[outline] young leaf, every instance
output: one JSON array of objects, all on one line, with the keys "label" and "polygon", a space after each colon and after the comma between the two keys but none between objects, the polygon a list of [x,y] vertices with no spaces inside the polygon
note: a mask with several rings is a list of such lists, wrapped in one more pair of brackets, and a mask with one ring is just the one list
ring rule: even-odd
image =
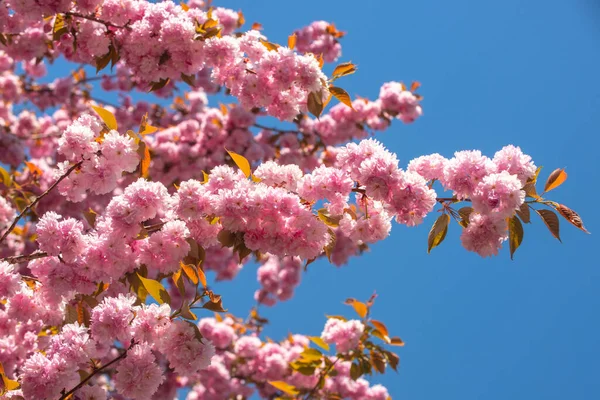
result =
[{"label": "young leaf", "polygon": [[566,220],[579,229],[589,234],[590,232],[586,230],[580,217],[577,213],[566,206],[561,204],[556,205],[556,209]]},{"label": "young leaf", "polygon": [[415,92],[421,85],[421,83],[417,81],[413,81],[415,82],[412,82],[410,89],[411,92]]},{"label": "young leaf", "polygon": [[461,219],[462,220],[458,223],[465,228],[468,227],[470,214],[474,211],[472,207],[463,207],[458,210],[458,214],[460,215]]},{"label": "young leaf", "polygon": [[188,75],[181,73],[181,79],[191,87],[193,88],[196,86],[195,79],[195,75],[192,74]]},{"label": "young leaf", "polygon": [[3,384],[3,390],[10,391],[16,390],[20,388],[20,385],[18,381],[9,379],[3,372],[1,375],[2,376]]},{"label": "young leaf", "polygon": [[294,396],[300,393],[295,387],[283,381],[268,381],[268,383],[276,388],[282,392],[289,395]]},{"label": "young leaf", "polygon": [[91,106],[110,130],[117,130],[117,122],[115,116],[109,111],[101,107],[95,106]]},{"label": "young leaf", "polygon": [[172,278],[173,282],[177,288],[179,292],[182,297],[185,295],[185,288],[182,276],[182,271],[180,268],[179,270],[174,273],[173,272]]},{"label": "young leaf", "polygon": [[310,92],[308,96],[307,103],[307,107],[310,113],[317,118],[319,118],[324,108],[323,100],[322,99],[321,92]]},{"label": "young leaf", "polygon": [[149,92],[150,92],[162,89],[163,88],[169,83],[170,79],[168,78],[166,79],[162,78],[157,82],[151,82],[151,88],[150,86]]},{"label": "young leaf", "polygon": [[390,344],[396,346],[403,346],[406,344],[398,337],[392,337],[390,340]]},{"label": "young leaf", "polygon": [[182,270],[194,285],[198,284],[199,280],[197,275],[195,266],[187,264],[186,264],[182,261],[180,261],[180,266]]},{"label": "young leaf", "polygon": [[336,216],[330,216],[328,211],[326,208],[322,208],[317,211],[317,217],[327,225],[331,227],[338,227],[339,225],[340,220],[342,219],[342,215]]},{"label": "young leaf", "polygon": [[512,260],[514,253],[522,242],[524,233],[522,225],[518,217],[514,216],[510,218],[508,223],[509,229],[509,236],[510,254]]},{"label": "young leaf", "polygon": [[446,235],[450,218],[449,214],[442,214],[434,223],[429,233],[428,238],[428,254],[434,248],[438,246],[444,239]]},{"label": "young leaf", "polygon": [[358,301],[354,299],[347,299],[345,303],[349,305],[352,305],[355,311],[361,318],[365,318],[368,310],[366,304],[362,302]]},{"label": "young leaf", "polygon": [[55,19],[52,31],[53,35],[53,41],[59,41],[64,34],[68,33],[68,28],[66,24],[65,17],[65,15],[61,14],[57,14],[55,18]]},{"label": "young leaf", "polygon": [[288,47],[292,50],[294,49],[296,45],[297,37],[295,33],[294,33],[288,37]]},{"label": "young leaf", "polygon": [[370,361],[373,366],[378,372],[382,374],[385,373],[385,362],[383,357],[380,353],[372,351],[371,354]]},{"label": "young leaf", "polygon": [[542,210],[535,210],[542,219],[550,231],[553,236],[560,241],[561,241],[559,234],[559,220],[557,214],[550,210],[540,209]]},{"label": "young leaf", "polygon": [[332,315],[326,315],[326,318],[331,319],[338,319],[342,321],[347,321],[347,318],[343,317],[344,316]]},{"label": "young leaf", "polygon": [[138,149],[138,153],[140,157],[140,177],[147,178],[149,174],[149,170],[151,159],[150,152],[147,145],[142,141],[140,141]]},{"label": "young leaf", "polygon": [[251,169],[249,161],[243,156],[240,155],[236,153],[230,151],[226,149],[227,152],[246,177],[250,177],[251,173]]},{"label": "young leaf", "polygon": [[353,109],[352,102],[352,101],[348,93],[343,89],[338,87],[330,86],[329,89],[330,93],[335,97],[341,102],[349,107]]},{"label": "young leaf", "polygon": [[389,333],[387,327],[381,322],[376,320],[372,320],[370,321],[377,330],[385,336],[389,336]]},{"label": "young leaf", "polygon": [[260,39],[260,43],[261,43],[270,51],[277,51],[277,50],[279,47],[279,45],[274,43],[272,43],[262,39]]},{"label": "young leaf", "polygon": [[334,249],[336,244],[337,238],[335,231],[333,229],[329,228],[328,230],[330,238],[328,243],[323,249],[327,257],[329,262],[331,262],[331,255]]},{"label": "young leaf", "polygon": [[184,301],[181,307],[180,314],[183,318],[190,320],[197,320],[197,318],[195,314],[190,310],[189,304],[185,301]]},{"label": "young leaf", "polygon": [[171,299],[169,294],[161,283],[155,280],[142,277],[139,273],[136,273],[141,282],[143,286],[152,297],[160,304],[166,303],[170,304]]},{"label": "young leaf", "polygon": [[567,177],[567,174],[564,169],[555,169],[550,175],[547,180],[544,188],[544,192],[548,192],[556,188],[566,181]]},{"label": "young leaf", "polygon": [[319,337],[312,336],[308,336],[309,340],[313,342],[313,343],[327,351],[331,350],[330,349],[329,345]]},{"label": "young leaf", "polygon": [[530,182],[526,183],[522,190],[525,191],[526,195],[529,197],[536,199],[540,199],[540,197],[537,193],[535,185],[535,182]]},{"label": "young leaf", "polygon": [[530,223],[530,209],[528,204],[524,202],[516,212],[517,214],[521,219],[524,223]]},{"label": "young leaf", "polygon": [[7,187],[10,187],[12,184],[12,179],[9,173],[1,166],[0,167],[0,175],[2,179],[3,184]]},{"label": "young leaf", "polygon": [[30,173],[34,175],[41,176],[43,173],[43,171],[38,167],[34,164],[30,162],[26,161],[25,162],[25,163]]},{"label": "young leaf", "polygon": [[350,62],[345,62],[347,63],[338,64],[340,65],[336,66],[332,74],[332,79],[336,79],[343,76],[352,74],[356,72],[356,65]]},{"label": "young leaf", "polygon": [[206,288],[207,286],[207,281],[206,276],[202,268],[198,266],[197,271],[199,279],[199,280],[203,287]]}]

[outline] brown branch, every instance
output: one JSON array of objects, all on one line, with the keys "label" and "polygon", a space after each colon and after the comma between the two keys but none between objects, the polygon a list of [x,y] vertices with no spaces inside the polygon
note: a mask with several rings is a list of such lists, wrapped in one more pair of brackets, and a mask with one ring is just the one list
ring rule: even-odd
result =
[{"label": "brown branch", "polygon": [[10,226],[4,233],[0,239],[1,244],[7,236],[13,231],[17,224],[20,219],[28,212],[43,198],[48,194],[63,180],[70,175],[70,173],[81,165],[83,161],[79,161],[79,162],[70,167],[61,177],[44,192],[40,195],[36,197],[34,201],[25,207],[21,213],[15,218]]},{"label": "brown branch", "polygon": [[338,355],[335,361],[324,370],[320,373],[319,378],[317,382],[310,392],[306,395],[305,400],[307,400],[311,399],[317,390],[322,381],[324,380],[327,375],[333,368],[337,362],[341,359],[339,355]]},{"label": "brown branch", "polygon": [[463,199],[462,200],[455,197],[450,197],[452,198],[436,198],[436,201],[441,203],[444,202],[450,202],[455,203],[463,201],[465,202],[469,202],[471,201],[469,198]]},{"label": "brown branch", "polygon": [[64,393],[59,400],[66,400],[69,396],[82,387],[95,375],[99,372],[124,358],[125,358],[128,352],[137,342],[132,338],[130,345],[124,352],[114,359],[108,363],[96,369],[88,376],[84,379],[76,386],[68,392]]},{"label": "brown branch", "polygon": [[80,13],[74,12],[68,12],[64,14],[67,16],[71,16],[89,20],[92,21],[103,24],[107,27],[111,27],[121,29],[131,29],[127,24],[124,26],[117,25],[110,22],[99,19],[92,15],[84,15]]},{"label": "brown branch", "polygon": [[47,257],[49,255],[45,252],[38,252],[40,251],[26,255],[22,255],[6,257],[0,260],[0,261],[4,261],[9,263],[12,264],[16,264],[30,261],[36,259]]},{"label": "brown branch", "polygon": [[296,130],[287,130],[271,127],[265,126],[255,122],[253,126],[259,128],[276,132],[281,133],[297,133],[295,134],[301,133],[300,131]]}]

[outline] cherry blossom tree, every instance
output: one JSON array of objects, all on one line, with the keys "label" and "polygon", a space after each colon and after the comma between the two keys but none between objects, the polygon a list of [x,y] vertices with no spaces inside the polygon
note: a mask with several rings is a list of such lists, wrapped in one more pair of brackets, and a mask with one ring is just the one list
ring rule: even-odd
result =
[{"label": "cherry blossom tree", "polygon": [[[268,321],[259,314],[260,308],[290,299],[309,265],[321,257],[340,267],[389,235],[393,222],[414,227],[435,209],[440,212],[428,234],[428,251],[441,244],[453,220],[461,228],[461,246],[484,257],[496,256],[506,241],[512,257],[523,239],[523,226],[536,213],[559,241],[559,216],[585,232],[579,214],[545,196],[568,178],[563,168],[551,172],[544,185],[537,185],[540,169],[519,147],[509,145],[488,156],[476,150],[458,151],[450,159],[436,153],[415,158],[402,169],[397,159],[375,136],[393,123],[414,123],[422,114],[419,83],[383,82],[378,99],[353,98],[337,83],[356,71],[356,65],[342,60],[342,32],[329,22],[319,21],[291,33],[285,46],[270,42],[257,22],[249,27],[242,13],[197,0],[179,4],[141,0],[1,0],[0,5],[0,363],[1,399],[174,399],[179,389],[188,388],[187,399],[244,399],[255,395],[270,399],[390,399],[386,387],[369,384],[368,376],[398,367],[399,357],[392,349],[405,343],[370,315],[376,296],[364,301],[348,298],[355,319],[332,315],[321,332],[300,332],[275,342],[260,335]],[[233,280],[244,265],[258,263],[257,278],[260,285],[245,317],[227,313],[217,285],[207,285],[207,272],[218,280]],[[73,64],[73,71],[47,84],[41,81],[60,57]],[[111,90],[120,94],[119,103],[112,105],[95,97]],[[208,95],[228,97],[232,103],[209,107]],[[152,92],[160,102],[135,100],[143,92]],[[263,121],[268,116],[283,122],[272,127]],[[324,63],[333,63],[329,76],[324,73]]]}]

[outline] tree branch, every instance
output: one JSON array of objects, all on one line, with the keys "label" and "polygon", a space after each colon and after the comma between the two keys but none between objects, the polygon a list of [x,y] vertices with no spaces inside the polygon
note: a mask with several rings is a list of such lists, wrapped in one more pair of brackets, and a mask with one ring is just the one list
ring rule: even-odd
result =
[{"label": "tree branch", "polygon": [[124,26],[117,25],[110,22],[99,19],[92,15],[84,15],[80,13],[74,12],[68,12],[64,14],[67,16],[71,16],[89,20],[105,25],[107,27],[111,27],[121,29],[132,29],[126,25]]},{"label": "tree branch", "polygon": [[300,131],[296,130],[288,130],[271,127],[265,126],[255,122],[253,126],[259,128],[276,132],[281,133],[297,133],[295,134],[301,133]]},{"label": "tree branch", "polygon": [[311,399],[317,390],[322,381],[324,380],[328,373],[332,370],[336,363],[340,360],[340,356],[338,355],[336,359],[329,367],[322,371],[317,382],[310,392],[306,395],[305,400],[307,400]]},{"label": "tree branch", "polygon": [[133,338],[129,347],[121,354],[117,357],[111,361],[95,370],[88,376],[84,379],[76,386],[68,392],[64,393],[59,400],[66,400],[69,396],[82,387],[95,375],[99,372],[124,358],[125,358],[128,352],[136,343]]},{"label": "tree branch", "polygon": [[36,197],[34,201],[25,207],[13,221],[9,228],[6,230],[0,239],[1,244],[7,236],[13,231],[17,224],[20,219],[28,212],[44,197],[48,194],[63,180],[70,175],[70,173],[81,165],[83,161],[79,161],[79,162],[70,167],[61,177],[44,192],[40,195]]},{"label": "tree branch", "polygon": [[30,261],[36,259],[47,257],[49,255],[45,252],[42,252],[38,251],[27,255],[22,255],[6,257],[0,260],[0,261],[4,261],[9,263],[12,264],[16,264]]}]

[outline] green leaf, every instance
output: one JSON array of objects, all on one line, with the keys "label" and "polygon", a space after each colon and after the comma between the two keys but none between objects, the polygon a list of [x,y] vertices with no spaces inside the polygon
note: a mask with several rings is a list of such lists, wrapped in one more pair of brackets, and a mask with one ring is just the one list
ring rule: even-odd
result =
[{"label": "green leaf", "polygon": [[542,209],[540,210],[535,210],[542,219],[546,225],[553,236],[560,241],[561,241],[559,234],[559,220],[557,214],[550,210]]},{"label": "green leaf", "polygon": [[238,154],[230,151],[226,149],[227,152],[235,163],[237,165],[247,178],[250,177],[251,173],[251,167],[249,162],[245,157]]},{"label": "green leaf", "polygon": [[276,388],[282,392],[289,395],[294,396],[300,393],[295,387],[283,381],[268,381],[268,383]]},{"label": "green leaf", "polygon": [[509,235],[510,255],[512,260],[515,252],[522,242],[524,233],[522,225],[518,217],[516,215],[509,219],[508,223],[509,229]]},{"label": "green leaf", "polygon": [[558,187],[567,180],[567,174],[564,169],[555,169],[550,175],[547,180],[544,188],[544,192],[548,192]]},{"label": "green leaf", "polygon": [[322,348],[327,351],[331,350],[330,349],[329,345],[322,339],[320,337],[312,336],[308,336],[309,340],[318,346]]},{"label": "green leaf", "polygon": [[117,122],[115,116],[109,111],[101,107],[95,106],[91,106],[110,130],[117,130]]},{"label": "green leaf", "polygon": [[428,254],[434,248],[438,246],[443,241],[446,236],[450,219],[450,216],[447,214],[442,214],[434,223],[429,233],[428,238]]},{"label": "green leaf", "polygon": [[171,299],[168,293],[164,287],[161,283],[155,280],[142,277],[139,273],[136,273],[141,282],[143,286],[154,299],[160,304],[166,303],[170,304]]}]

